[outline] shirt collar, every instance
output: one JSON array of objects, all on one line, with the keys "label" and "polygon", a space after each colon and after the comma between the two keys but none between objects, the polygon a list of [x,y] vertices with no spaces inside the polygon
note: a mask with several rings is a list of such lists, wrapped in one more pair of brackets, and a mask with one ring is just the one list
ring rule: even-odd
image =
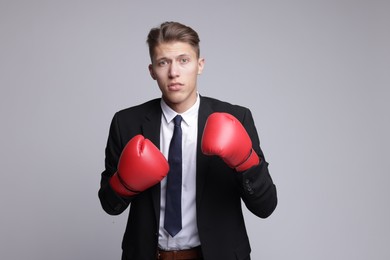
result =
[{"label": "shirt collar", "polygon": [[[200,102],[199,93],[197,93],[197,96],[195,104],[186,111],[184,113],[178,114],[182,116],[183,120],[186,124],[190,126],[194,123],[196,123]],[[178,113],[169,107],[163,99],[161,97],[161,106],[164,117],[167,123],[170,123],[173,119]]]}]

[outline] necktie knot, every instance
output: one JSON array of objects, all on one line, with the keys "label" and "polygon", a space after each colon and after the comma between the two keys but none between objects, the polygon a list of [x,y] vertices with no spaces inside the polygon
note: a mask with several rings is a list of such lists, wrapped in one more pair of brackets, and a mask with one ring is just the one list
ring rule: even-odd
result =
[{"label": "necktie knot", "polygon": [[182,120],[182,116],[178,115],[172,120],[174,120],[174,124],[176,127],[180,127],[181,125]]}]

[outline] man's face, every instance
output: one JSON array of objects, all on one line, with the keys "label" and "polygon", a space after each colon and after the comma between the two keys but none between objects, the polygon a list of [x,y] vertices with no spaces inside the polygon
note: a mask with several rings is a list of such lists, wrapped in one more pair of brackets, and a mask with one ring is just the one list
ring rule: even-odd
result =
[{"label": "man's face", "polygon": [[190,44],[182,42],[172,42],[170,43],[163,43],[156,46],[152,60],[152,64],[149,65],[149,70],[152,78],[156,80],[161,91],[164,101],[174,110],[179,113],[185,112],[188,109],[196,102],[197,92],[197,76],[202,72],[204,64],[204,59],[198,58],[194,49]]}]

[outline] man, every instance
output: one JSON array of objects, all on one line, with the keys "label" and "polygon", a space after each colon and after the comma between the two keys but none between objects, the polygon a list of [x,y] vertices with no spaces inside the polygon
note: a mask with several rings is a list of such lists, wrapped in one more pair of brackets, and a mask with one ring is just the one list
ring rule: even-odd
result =
[{"label": "man", "polygon": [[204,59],[200,58],[199,38],[196,32],[191,28],[176,22],[167,22],[151,30],[148,36],[149,51],[151,59],[149,69],[151,77],[156,80],[162,94],[162,98],[155,99],[140,105],[117,112],[112,120],[106,149],[105,170],[102,174],[99,196],[103,209],[109,214],[116,215],[121,213],[130,205],[128,221],[122,244],[122,259],[196,259],[217,260],[250,259],[250,246],[244,222],[241,205],[241,199],[250,211],[262,218],[268,217],[274,210],[277,204],[276,188],[268,172],[268,165],[260,148],[259,139],[250,110],[246,108],[199,95],[197,88],[197,78],[204,68]]}]

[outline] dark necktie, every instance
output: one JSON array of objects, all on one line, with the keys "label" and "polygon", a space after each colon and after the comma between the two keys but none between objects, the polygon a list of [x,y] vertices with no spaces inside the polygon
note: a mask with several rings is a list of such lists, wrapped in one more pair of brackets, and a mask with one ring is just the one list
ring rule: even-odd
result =
[{"label": "dark necktie", "polygon": [[178,114],[174,119],[174,130],[172,139],[170,144],[168,157],[168,161],[170,168],[169,172],[167,176],[166,200],[165,215],[164,227],[173,238],[182,228],[181,207],[181,199],[182,177],[182,134],[181,125],[182,117]]}]

